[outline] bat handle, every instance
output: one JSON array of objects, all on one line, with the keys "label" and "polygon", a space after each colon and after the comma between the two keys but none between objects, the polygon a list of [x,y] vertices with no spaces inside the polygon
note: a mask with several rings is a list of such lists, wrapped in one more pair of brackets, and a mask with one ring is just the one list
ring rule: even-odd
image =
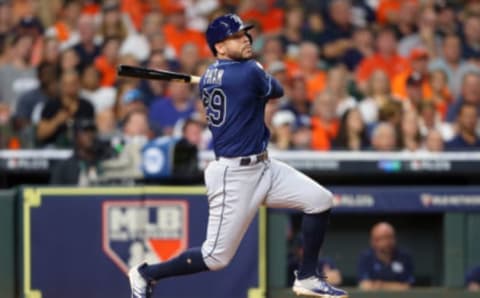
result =
[{"label": "bat handle", "polygon": [[190,83],[194,84],[198,84],[200,81],[201,77],[199,76],[193,76],[193,74],[190,78]]}]

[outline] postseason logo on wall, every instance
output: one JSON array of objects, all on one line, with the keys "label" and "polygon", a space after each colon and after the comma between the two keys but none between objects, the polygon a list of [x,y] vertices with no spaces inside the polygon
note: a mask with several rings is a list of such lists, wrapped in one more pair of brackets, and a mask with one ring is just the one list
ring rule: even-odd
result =
[{"label": "postseason logo on wall", "polygon": [[188,201],[174,200],[137,200],[135,201],[107,201],[103,203],[103,211],[102,218],[103,226],[102,231],[103,249],[107,256],[123,271],[127,273],[128,269],[143,262],[159,262],[167,260],[175,256],[188,247]]}]

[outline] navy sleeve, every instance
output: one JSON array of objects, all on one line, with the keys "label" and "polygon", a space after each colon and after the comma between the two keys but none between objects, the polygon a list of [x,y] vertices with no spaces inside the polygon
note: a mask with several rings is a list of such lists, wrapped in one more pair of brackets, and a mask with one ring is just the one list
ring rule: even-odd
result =
[{"label": "navy sleeve", "polygon": [[480,266],[474,268],[466,274],[465,281],[465,282],[467,285],[472,282],[479,283],[480,283]]},{"label": "navy sleeve", "polygon": [[365,280],[369,280],[372,278],[369,271],[369,258],[366,252],[362,253],[359,259],[357,270],[358,277],[357,275],[358,282],[360,282]]},{"label": "navy sleeve", "polygon": [[412,284],[415,282],[414,271],[414,267],[412,258],[409,254],[405,254],[405,265],[404,278],[406,279],[402,280],[407,283]]},{"label": "navy sleeve", "polygon": [[253,73],[252,78],[257,90],[259,95],[263,98],[268,99],[278,98],[283,96],[284,92],[282,87],[278,81],[273,77],[269,74],[264,71],[262,66],[257,61],[251,60],[250,66]]}]

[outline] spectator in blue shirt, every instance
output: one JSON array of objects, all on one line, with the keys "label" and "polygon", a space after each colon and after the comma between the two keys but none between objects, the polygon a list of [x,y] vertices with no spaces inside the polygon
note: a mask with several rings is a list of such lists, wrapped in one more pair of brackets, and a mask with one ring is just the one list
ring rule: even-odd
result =
[{"label": "spectator in blue shirt", "polygon": [[171,135],[173,131],[173,128],[178,120],[182,120],[191,116],[195,110],[194,99],[192,96],[191,89],[183,83],[175,82],[170,82],[168,89],[168,97],[164,97],[158,98],[151,104],[149,114],[149,121],[155,131],[163,135]]},{"label": "spectator in blue shirt", "polygon": [[386,222],[380,222],[373,226],[370,237],[371,247],[361,254],[358,265],[358,275],[359,287],[364,290],[406,290],[410,288],[414,281],[413,270],[413,264],[411,256],[397,247],[394,227]]},{"label": "spectator in blue shirt", "polygon": [[468,290],[473,291],[480,291],[480,265],[470,270],[466,275],[465,282],[468,289]]},{"label": "spectator in blue shirt", "polygon": [[450,141],[446,143],[446,151],[463,151],[480,150],[480,139],[476,133],[476,129],[478,121],[478,108],[476,105],[468,103],[464,103],[460,108],[456,123],[457,129],[457,133],[455,137]]}]

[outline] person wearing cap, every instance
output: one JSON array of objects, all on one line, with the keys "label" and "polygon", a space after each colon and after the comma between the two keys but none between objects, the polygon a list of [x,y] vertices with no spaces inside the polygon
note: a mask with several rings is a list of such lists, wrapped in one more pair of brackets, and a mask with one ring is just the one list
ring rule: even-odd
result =
[{"label": "person wearing cap", "polygon": [[432,93],[430,84],[429,79],[429,73],[428,69],[429,61],[429,55],[427,50],[423,48],[415,48],[409,53],[408,60],[410,64],[409,68],[394,76],[391,83],[391,91],[394,96],[400,99],[407,99],[407,81],[410,76],[414,73],[418,74],[421,79],[422,91],[422,96],[425,98],[430,98]]},{"label": "person wearing cap", "polygon": [[285,110],[279,110],[273,115],[272,122],[272,135],[270,143],[270,148],[278,150],[288,150],[293,149],[292,138],[293,140],[293,130],[295,126],[296,117],[291,111]]},{"label": "person wearing cap", "polygon": [[97,158],[97,153],[95,149],[96,129],[95,121],[89,118],[76,118],[73,124],[73,146],[74,152],[72,156],[65,160],[60,161],[53,167],[50,182],[51,185],[71,185],[86,186],[94,184],[98,179],[100,170]]}]

